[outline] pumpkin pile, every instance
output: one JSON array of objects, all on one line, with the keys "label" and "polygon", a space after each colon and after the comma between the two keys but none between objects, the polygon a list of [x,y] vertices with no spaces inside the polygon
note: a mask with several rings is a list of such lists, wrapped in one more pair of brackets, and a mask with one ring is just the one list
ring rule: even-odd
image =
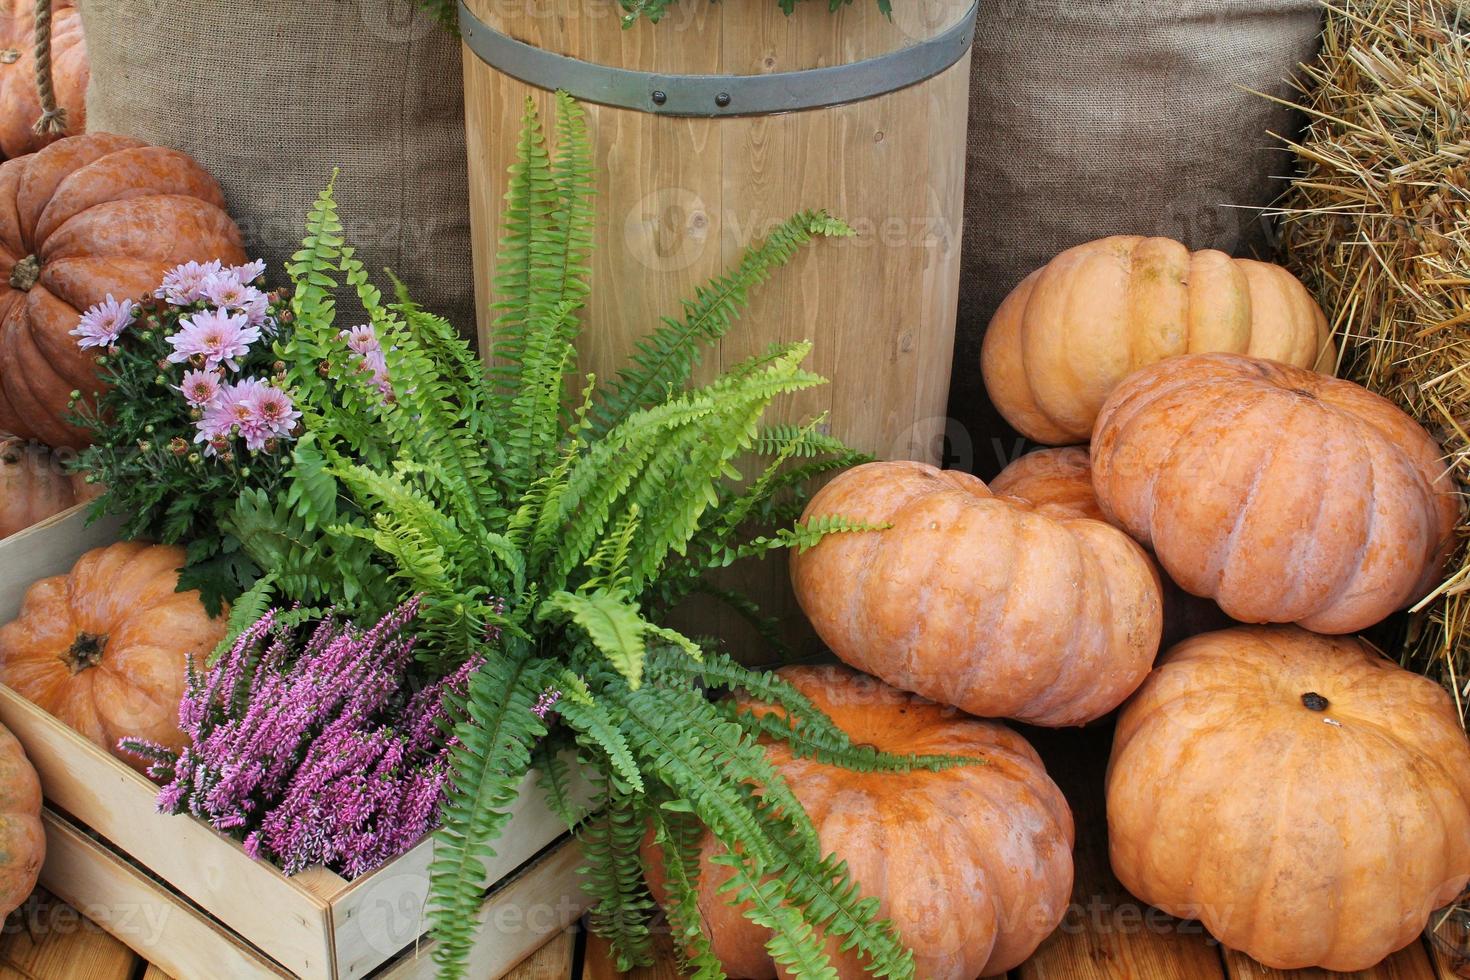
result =
[{"label": "pumpkin pile", "polygon": [[[1419,601],[1440,577],[1462,508],[1434,438],[1387,400],[1331,375],[1336,356],[1324,315],[1300,283],[1283,269],[1157,239],[1114,237],[1068,250],[1020,284],[994,316],[981,366],[993,402],[1023,435],[1058,446],[1019,459],[992,483],[912,462],[869,463],[838,476],[810,501],[804,520],[842,516],[886,529],[829,536],[792,560],[792,581],[801,606],[837,657],[897,687],[978,715],[1053,726],[1086,724],[1122,706],[1107,781],[1112,866],[1129,890],[1171,914],[1199,918],[1223,942],[1275,968],[1366,969],[1415,939],[1434,909],[1453,900],[1470,880],[1470,747],[1446,691],[1350,636]],[[1155,667],[1162,634],[1170,647]]]}]

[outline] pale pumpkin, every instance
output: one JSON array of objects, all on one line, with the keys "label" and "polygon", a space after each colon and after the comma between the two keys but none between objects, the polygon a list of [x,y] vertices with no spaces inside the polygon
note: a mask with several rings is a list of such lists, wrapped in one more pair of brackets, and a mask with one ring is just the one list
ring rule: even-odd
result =
[{"label": "pale pumpkin", "polygon": [[183,153],[122,136],[94,133],[65,138],[34,154],[0,163],[0,430],[58,447],[82,448],[86,443],[85,433],[66,422],[73,390],[88,395],[96,390],[96,350],[81,350],[71,333],[82,311],[111,294],[118,299],[135,298],[154,291],[166,270],[189,260],[239,263],[245,260],[239,231],[225,212],[222,190],[206,170]]},{"label": "pale pumpkin", "polygon": [[1438,578],[1452,544],[1461,505],[1439,447],[1423,428],[1385,399],[1354,384],[1292,366],[1230,354],[1206,354],[1171,359],[1137,373],[1119,386],[1101,411],[1091,448],[1094,484],[1103,513],[1154,551],[1170,578],[1191,594],[1210,597],[1233,619],[1246,623],[1295,622],[1316,632],[1345,633],[1365,628],[1421,598]]},{"label": "pale pumpkin", "polygon": [[45,833],[40,818],[42,794],[37,775],[20,744],[9,730],[0,725],[0,915],[6,915],[26,901],[36,884],[46,853]]},{"label": "pale pumpkin", "polygon": [[90,497],[91,492],[82,475],[65,472],[59,459],[44,447],[15,438],[0,436],[0,539],[63,511]]},{"label": "pale pumpkin", "polygon": [[992,402],[1012,426],[1033,440],[1055,446],[1088,442],[1099,408],[1115,386],[1134,371],[1174,355],[1212,351],[1245,353],[1331,373],[1336,355],[1325,316],[1303,285],[1284,268],[1211,250],[1193,252],[1171,239],[1115,235],[1068,249],[1021,282],[1002,303],[989,324],[982,348],[983,378]]},{"label": "pale pumpkin", "polygon": [[[1108,520],[1098,504],[1093,486],[1089,452],[1084,446],[1035,450],[1012,462],[988,485],[994,494],[1019,497],[1032,503],[1039,511],[1056,516]],[[1192,635],[1233,625],[1232,621],[1210,600],[1191,595],[1178,587],[1167,575],[1160,575],[1163,618],[1161,646],[1166,648]]]},{"label": "pale pumpkin", "polygon": [[37,133],[34,126],[43,114],[37,87],[35,55],[35,0],[0,0],[0,156],[10,158],[32,153],[64,135],[82,134],[86,127],[86,91],[90,76],[89,63],[79,7],[76,0],[51,0],[51,75],[57,105],[65,110],[66,134]]},{"label": "pale pumpkin", "polygon": [[1160,665],[1120,713],[1107,776],[1107,815],[1112,867],[1128,891],[1174,916],[1199,919],[1219,941],[1277,969],[1364,970],[1419,938],[1431,911],[1454,900],[1470,878],[1470,750],[1450,696],[1435,683],[1392,663],[1356,638],[1324,637],[1293,627],[1239,627],[1189,639],[1164,655]]},{"label": "pale pumpkin", "polygon": [[188,743],[179,726],[178,710],[186,679],[186,657],[201,662],[225,636],[226,619],[208,617],[196,591],[176,592],[184,551],[177,547],[125,542],[90,551],[78,560],[69,574],[42,579],[27,590],[18,618],[0,628],[0,681],[140,771],[145,767],[137,758],[116,748],[122,737],[144,738],[177,751]]},{"label": "pale pumpkin", "polygon": [[[879,900],[879,916],[892,921],[899,939],[915,953],[915,976],[940,980],[962,980],[1002,974],[1024,961],[1059,923],[1068,905],[1073,876],[1074,821],[1066,802],[1029,743],[1005,726],[966,717],[838,666],[784,668],[779,672],[856,742],[892,753],[981,757],[987,764],[954,767],[941,772],[860,773],[793,756],[783,742],[767,743],[765,752],[805,808],[818,832],[822,850],[844,859],[864,894]],[[784,977],[764,947],[770,932],[748,921],[720,890],[731,870],[710,860],[723,850],[708,833],[702,841],[698,904],[712,948],[729,976],[747,978]],[[839,951],[839,939],[828,939],[827,950],[842,980],[869,976],[854,953]],[[653,892],[664,901],[662,849],[649,837],[642,848]],[[742,708],[761,713],[777,710],[742,699]]]},{"label": "pale pumpkin", "polygon": [[1149,671],[1161,637],[1160,582],[1148,555],[1122,532],[1101,521],[1049,514],[1017,498],[994,496],[977,477],[913,462],[868,463],[842,473],[814,496],[802,519],[834,515],[875,525],[892,524],[888,530],[831,535],[790,561],[797,600],[822,639],[841,660],[892,684],[983,717],[1006,717],[1046,726],[1080,725],[1106,714],[1131,693]]}]

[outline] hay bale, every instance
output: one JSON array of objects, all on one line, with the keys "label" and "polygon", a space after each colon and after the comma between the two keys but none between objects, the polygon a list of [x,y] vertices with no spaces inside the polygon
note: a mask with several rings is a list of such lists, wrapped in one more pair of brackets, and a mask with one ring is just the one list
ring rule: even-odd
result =
[{"label": "hay bale", "polygon": [[[1462,487],[1470,483],[1470,3],[1447,0],[1329,0],[1322,53],[1298,78],[1310,124],[1298,141],[1288,141],[1302,169],[1280,206],[1283,251],[1288,263],[1313,289],[1342,337],[1343,374],[1393,399],[1437,436]],[[1464,722],[1470,690],[1470,524],[1460,526],[1461,545],[1445,582],[1417,608],[1401,648],[1402,661],[1441,679],[1454,693]]]}]

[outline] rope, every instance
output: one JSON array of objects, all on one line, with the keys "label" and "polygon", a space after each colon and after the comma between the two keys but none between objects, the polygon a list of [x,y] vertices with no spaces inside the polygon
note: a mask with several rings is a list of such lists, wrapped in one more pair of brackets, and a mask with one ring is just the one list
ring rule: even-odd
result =
[{"label": "rope", "polygon": [[36,86],[42,113],[35,124],[34,131],[39,135],[63,135],[67,132],[66,109],[57,105],[53,82],[51,41],[52,25],[51,0],[36,0],[35,15],[35,46]]}]

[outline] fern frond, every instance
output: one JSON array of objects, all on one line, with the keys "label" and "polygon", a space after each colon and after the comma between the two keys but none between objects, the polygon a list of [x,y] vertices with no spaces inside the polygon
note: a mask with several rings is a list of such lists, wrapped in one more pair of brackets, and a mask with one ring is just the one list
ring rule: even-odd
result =
[{"label": "fern frond", "polygon": [[454,729],[459,742],[450,760],[455,778],[441,810],[441,828],[435,832],[428,914],[437,946],[433,955],[442,977],[462,978],[486,884],[483,860],[494,855],[493,845],[509,818],[508,808],[515,800],[518,786],[530,766],[532,745],[546,734],[545,726],[532,709],[549,676],[546,667],[535,655],[532,645],[522,645],[503,660],[488,661],[472,675],[465,701],[451,705],[464,718]]},{"label": "fern frond", "polygon": [[636,760],[625,738],[618,727],[618,720],[600,701],[565,698],[557,703],[556,711],[577,734],[578,743],[604,757],[611,772],[616,778],[619,792],[641,796],[645,791],[644,781]]},{"label": "fern frond", "polygon": [[662,325],[636,343],[631,365],[622,370],[593,413],[597,433],[609,432],[635,412],[658,403],[670,390],[683,389],[699,359],[699,347],[719,341],[728,331],[741,311],[748,306],[751,291],[767,280],[775,269],[788,263],[799,248],[817,236],[851,236],[851,230],[824,212],[805,211],[783,222],[762,242],[747,249],[734,270],[697,289],[694,300],[685,301],[683,319],[665,318]]},{"label": "fern frond", "polygon": [[606,800],[606,806],[586,821],[579,835],[584,855],[582,888],[595,900],[590,915],[591,929],[610,943],[616,967],[621,973],[653,962],[649,920],[655,905],[645,883],[639,850],[646,829],[636,800],[607,782],[598,795]]},{"label": "fern frond", "polygon": [[592,643],[634,690],[641,684],[646,650],[644,635],[649,625],[641,616],[638,605],[620,590],[599,589],[588,593],[557,592],[547,597],[541,604],[537,614],[538,621],[570,620],[583,630]]},{"label": "fern frond", "polygon": [[665,888],[668,894],[665,910],[674,933],[674,947],[685,973],[697,980],[724,980],[725,975],[704,928],[699,904],[700,846],[703,828],[688,815],[653,807],[649,814],[654,830],[654,842],[662,851]]}]

